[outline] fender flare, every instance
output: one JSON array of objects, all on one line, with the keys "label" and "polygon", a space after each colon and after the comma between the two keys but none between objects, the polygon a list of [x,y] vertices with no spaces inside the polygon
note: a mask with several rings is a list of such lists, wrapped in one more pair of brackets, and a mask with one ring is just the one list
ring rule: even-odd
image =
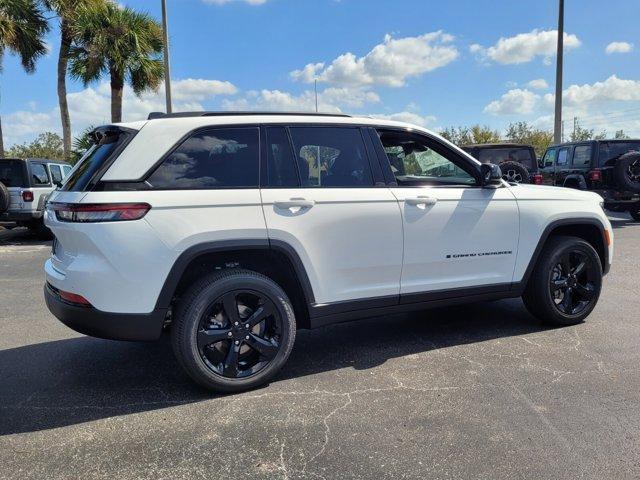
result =
[{"label": "fender flare", "polygon": [[602,222],[594,218],[586,217],[577,217],[575,218],[560,219],[552,222],[546,226],[542,233],[521,280],[512,284],[512,289],[523,291],[526,286],[541,253],[543,248],[552,232],[557,228],[563,226],[572,226],[586,225],[595,226],[599,229],[603,246],[604,246],[603,270],[603,274],[609,273],[610,265],[608,254],[607,242],[605,234],[605,228]]},{"label": "fender flare", "polygon": [[296,250],[285,241],[264,239],[225,240],[200,243],[192,246],[181,253],[174,263],[166,278],[157,300],[155,309],[169,308],[179,283],[189,264],[199,256],[214,253],[221,253],[233,251],[269,251],[281,253],[289,260],[297,276],[305,296],[306,303],[309,305],[315,302],[312,288],[305,268]]},{"label": "fender flare", "polygon": [[[565,188],[568,181],[573,181],[577,182],[578,186],[578,189],[583,190],[587,190],[588,188],[586,181],[583,175],[577,174],[571,174],[566,177],[563,183],[563,188],[564,186]],[[566,187],[569,188],[573,188],[571,187]]]}]

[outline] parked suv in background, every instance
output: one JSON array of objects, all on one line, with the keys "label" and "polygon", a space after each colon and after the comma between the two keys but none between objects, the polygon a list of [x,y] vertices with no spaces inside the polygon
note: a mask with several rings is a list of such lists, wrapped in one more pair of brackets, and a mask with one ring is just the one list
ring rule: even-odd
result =
[{"label": "parked suv in background", "polygon": [[0,158],[0,222],[15,222],[20,226],[26,226],[42,236],[47,236],[51,234],[43,223],[44,206],[47,198],[52,191],[60,186],[71,170],[72,166],[64,162],[41,159],[20,159]]},{"label": "parked suv in background", "polygon": [[595,191],[603,197],[605,208],[612,211],[629,211],[635,220],[640,220],[640,139],[624,139],[622,140],[595,140],[562,144],[548,148],[541,161],[541,170],[545,184]]},{"label": "parked suv in background", "polygon": [[477,159],[482,163],[492,163],[500,166],[504,180],[513,183],[523,183],[542,184],[542,177],[539,173],[537,159],[534,148],[530,145],[510,143],[495,143],[493,144],[475,144],[462,146],[462,149]]},{"label": "parked suv in background", "polygon": [[47,204],[46,223],[56,235],[51,257],[46,263],[46,303],[55,316],[78,332],[105,338],[129,340],[156,340],[170,324],[174,353],[192,379],[210,389],[233,392],[266,383],[281,367],[291,352],[297,328],[311,328],[345,320],[453,304],[522,296],[528,309],[540,319],[560,326],[581,322],[594,308],[613,253],[611,226],[596,194],[558,188],[507,184],[496,165],[482,164],[444,139],[420,127],[398,122],[335,115],[207,113],[159,115],[148,121],[100,127],[95,134],[96,143]]}]

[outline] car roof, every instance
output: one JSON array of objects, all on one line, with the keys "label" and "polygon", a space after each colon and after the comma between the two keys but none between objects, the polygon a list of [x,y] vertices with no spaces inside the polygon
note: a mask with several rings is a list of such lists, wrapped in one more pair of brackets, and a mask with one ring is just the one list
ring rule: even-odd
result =
[{"label": "car roof", "polygon": [[627,139],[594,139],[578,141],[570,142],[566,142],[552,145],[548,148],[553,148],[569,146],[591,143],[605,142],[612,143],[621,143],[636,142],[640,142],[640,139],[634,138]]},{"label": "car roof", "polygon": [[494,143],[472,144],[463,145],[462,148],[476,148],[480,149],[493,148],[533,148],[531,145],[527,144],[514,143],[504,142],[499,143]]},{"label": "car roof", "polygon": [[29,162],[34,161],[41,162],[58,164],[71,166],[69,163],[61,160],[54,160],[42,158],[28,157],[30,158],[1,157],[0,160],[7,160],[18,161]]}]

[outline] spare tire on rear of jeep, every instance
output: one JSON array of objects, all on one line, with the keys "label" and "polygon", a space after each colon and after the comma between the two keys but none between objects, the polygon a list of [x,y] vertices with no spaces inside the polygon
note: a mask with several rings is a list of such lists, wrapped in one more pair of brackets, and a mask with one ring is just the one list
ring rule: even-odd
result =
[{"label": "spare tire on rear of jeep", "polygon": [[622,190],[629,191],[635,193],[640,193],[640,152],[634,151],[625,154],[619,157],[614,168],[614,177],[618,186]]},{"label": "spare tire on rear of jeep", "polygon": [[10,195],[8,190],[6,186],[1,182],[0,183],[0,213],[5,211],[8,209],[10,202]]},{"label": "spare tire on rear of jeep", "polygon": [[530,183],[530,175],[526,167],[521,164],[517,162],[511,161],[506,161],[499,164],[500,168],[502,172],[502,177],[505,181],[510,182],[527,184]]}]

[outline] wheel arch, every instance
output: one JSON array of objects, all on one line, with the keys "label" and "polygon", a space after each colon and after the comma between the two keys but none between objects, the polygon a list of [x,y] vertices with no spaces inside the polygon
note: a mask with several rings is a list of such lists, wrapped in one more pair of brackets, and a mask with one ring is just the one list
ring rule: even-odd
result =
[{"label": "wheel arch", "polygon": [[564,235],[577,237],[586,241],[593,246],[599,256],[604,274],[608,273],[610,265],[608,256],[607,241],[605,231],[605,226],[598,220],[594,218],[572,218],[558,220],[551,222],[544,230],[540,238],[521,281],[518,286],[523,289],[527,284],[544,246],[545,246],[550,238]]},{"label": "wheel arch", "polygon": [[585,179],[583,175],[577,174],[569,175],[565,178],[563,183],[563,187],[569,188],[573,188],[581,190],[587,190],[588,187]]},{"label": "wheel arch", "polygon": [[315,301],[313,291],[304,266],[295,249],[285,242],[263,239],[238,240],[207,242],[192,246],[183,252],[174,263],[163,285],[156,304],[156,308],[169,308],[180,295],[198,278],[204,274],[223,269],[241,268],[256,271],[269,277],[283,288],[292,302],[299,328],[309,328],[309,306]]}]

